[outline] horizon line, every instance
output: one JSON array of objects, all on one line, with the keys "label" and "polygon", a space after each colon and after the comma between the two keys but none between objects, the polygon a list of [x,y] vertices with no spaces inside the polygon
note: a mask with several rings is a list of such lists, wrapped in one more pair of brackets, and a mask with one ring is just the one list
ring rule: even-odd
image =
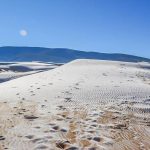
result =
[{"label": "horizon line", "polygon": [[115,53],[101,52],[95,51],[81,50],[71,48],[61,47],[54,47],[52,48],[48,47],[34,46],[0,46],[0,48],[8,47],[12,47],[21,48],[21,47],[28,48],[37,48],[52,49],[65,49],[75,51],[85,52],[90,53],[97,53],[101,54],[99,53],[104,54],[110,54],[123,55],[134,56],[143,58],[150,59],[150,58],[142,56],[134,55],[134,54],[120,53]]}]

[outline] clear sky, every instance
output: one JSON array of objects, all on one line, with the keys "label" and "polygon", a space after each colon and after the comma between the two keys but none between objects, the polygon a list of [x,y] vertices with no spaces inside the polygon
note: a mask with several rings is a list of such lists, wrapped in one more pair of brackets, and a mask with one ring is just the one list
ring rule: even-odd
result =
[{"label": "clear sky", "polygon": [[0,46],[27,46],[52,47],[70,48],[79,50],[104,52],[111,53],[124,53],[147,57],[150,58],[150,0],[0,0]]}]

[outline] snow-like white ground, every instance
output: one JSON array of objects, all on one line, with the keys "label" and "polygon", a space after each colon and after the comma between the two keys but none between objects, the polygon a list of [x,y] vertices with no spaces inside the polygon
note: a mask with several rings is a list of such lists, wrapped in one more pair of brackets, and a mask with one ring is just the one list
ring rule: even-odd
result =
[{"label": "snow-like white ground", "polygon": [[[140,64],[132,63],[126,63],[106,61],[92,60],[77,60],[52,70],[27,76],[14,80],[4,83],[0,83],[0,98],[4,100],[13,101],[21,100],[23,98],[29,101],[31,100],[38,101],[47,100],[50,102],[58,102],[63,99],[69,97],[75,102],[84,103],[89,103],[93,104],[97,103],[122,102],[122,103],[127,101],[136,102],[136,103],[141,102],[141,103],[150,98],[150,85],[144,82],[138,75],[145,74],[143,75],[150,74],[150,69],[143,69]],[[32,94],[30,93],[31,89],[33,92]],[[8,92],[10,94],[4,94]],[[20,94],[17,97],[16,94]],[[148,66],[148,64],[145,65]]]},{"label": "snow-like white ground", "polygon": [[23,76],[36,73],[47,70],[49,70],[53,69],[57,67],[62,64],[56,64],[51,62],[47,63],[39,62],[0,62],[0,83],[3,82],[13,79]]},{"label": "snow-like white ground", "polygon": [[[127,112],[132,112],[136,116],[150,119],[150,83],[149,85],[150,77],[150,70],[149,68],[150,64],[146,63],[129,63],[108,61],[92,60],[76,60],[52,70],[42,72],[22,77],[9,81],[0,84],[0,102],[9,104],[9,107],[17,108],[19,103],[19,108],[24,105],[28,105],[32,104],[30,113],[32,113],[36,116],[49,117],[50,114],[56,114],[56,106],[64,107],[71,110],[81,106],[84,109],[93,109],[97,107],[102,108],[107,110],[111,108],[114,111],[121,111],[123,114]],[[27,133],[35,134],[37,136],[46,136],[42,133],[30,129],[34,125],[41,126],[46,128],[45,123],[42,119],[40,120],[36,119],[39,120],[35,123],[25,125],[22,123],[23,126],[18,125],[6,134],[6,137],[11,138],[12,132],[16,135],[24,135]],[[21,147],[19,143],[15,145],[15,149],[19,149]],[[26,146],[26,141],[22,147],[30,147],[30,145]],[[13,141],[10,145],[11,148],[14,147]],[[146,133],[150,132],[150,130],[145,129]],[[96,110],[94,110],[91,115],[94,115]],[[3,112],[7,108],[2,107]],[[62,124],[64,128],[68,128],[63,124]],[[108,142],[106,139],[107,135],[104,141]],[[45,133],[46,135],[49,133]],[[17,141],[15,138],[15,142]],[[23,140],[21,143],[23,144]]]}]

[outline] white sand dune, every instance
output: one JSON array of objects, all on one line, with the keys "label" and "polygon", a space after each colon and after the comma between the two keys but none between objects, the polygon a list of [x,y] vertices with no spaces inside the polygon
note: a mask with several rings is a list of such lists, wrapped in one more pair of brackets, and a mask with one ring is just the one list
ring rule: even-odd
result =
[{"label": "white sand dune", "polygon": [[56,64],[51,62],[47,63],[39,62],[0,62],[0,83],[3,82],[17,78],[31,74],[37,73],[43,71],[53,69],[61,65],[62,64]]},{"label": "white sand dune", "polygon": [[[92,60],[76,60],[52,70],[34,74],[22,77],[0,84],[0,112],[0,136],[5,137],[2,141],[1,149],[7,148],[16,150],[25,149],[69,149],[78,149],[79,147],[85,149],[91,148],[100,149],[140,149],[143,147],[148,150],[150,146],[148,142],[150,139],[150,130],[149,126],[150,112],[150,68],[149,70],[150,64],[146,63],[129,63],[108,61]],[[77,136],[75,133],[80,133],[78,123],[82,126],[83,133]],[[60,140],[65,140],[70,142],[68,143],[56,143]],[[57,128],[52,127],[58,125],[60,130],[56,132]],[[62,119],[62,115],[66,117]],[[141,132],[141,135],[137,134]]]}]

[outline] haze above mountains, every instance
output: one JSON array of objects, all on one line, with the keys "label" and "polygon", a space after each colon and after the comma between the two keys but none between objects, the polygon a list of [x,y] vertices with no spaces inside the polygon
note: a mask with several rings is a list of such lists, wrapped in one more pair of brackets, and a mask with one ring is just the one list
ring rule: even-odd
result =
[{"label": "haze above mountains", "polygon": [[71,49],[63,48],[51,48],[33,47],[14,47],[9,46],[5,47],[0,47],[0,59],[1,63],[3,61],[7,62],[10,61],[40,61],[51,62],[62,63],[66,63],[73,60],[78,59],[90,59],[109,60],[117,61],[132,62],[142,62],[140,61],[150,62],[150,59],[131,55],[115,53],[113,54],[106,53],[92,52],[79,51]]}]

